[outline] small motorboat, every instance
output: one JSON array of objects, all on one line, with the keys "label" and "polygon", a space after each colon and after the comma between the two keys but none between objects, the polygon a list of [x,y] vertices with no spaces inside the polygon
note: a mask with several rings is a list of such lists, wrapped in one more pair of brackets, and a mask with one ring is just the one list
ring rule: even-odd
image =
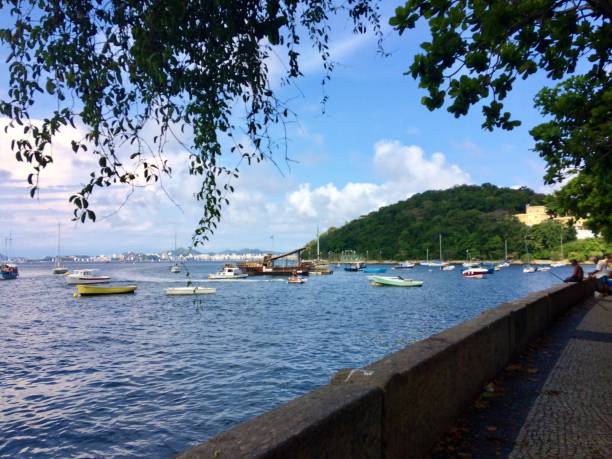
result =
[{"label": "small motorboat", "polygon": [[527,266],[523,268],[523,273],[534,273],[538,271],[538,268],[533,266]]},{"label": "small motorboat", "polygon": [[216,289],[208,287],[188,286],[190,287],[177,287],[169,288],[165,289],[166,295],[191,295],[208,294],[212,294],[216,292]]},{"label": "small motorboat", "polygon": [[237,267],[231,264],[225,264],[223,271],[208,275],[208,279],[221,280],[231,280],[245,278],[249,276],[244,273]]},{"label": "small motorboat", "polygon": [[352,263],[348,266],[345,266],[343,270],[351,272],[356,272],[364,270],[366,267],[365,263],[359,262],[354,262],[356,263]]},{"label": "small motorboat", "polygon": [[422,281],[412,279],[404,278],[400,276],[367,276],[370,281],[371,285],[378,286],[385,286],[408,287],[418,287],[422,286],[424,282]]},{"label": "small motorboat", "polygon": [[108,276],[102,275],[96,275],[97,270],[93,269],[83,269],[81,270],[76,270],[71,273],[65,275],[66,282],[69,284],[92,284],[107,283],[112,279]]},{"label": "small motorboat", "polygon": [[464,278],[484,279],[488,273],[488,269],[486,268],[475,267],[473,268],[467,269],[461,272]]},{"label": "small motorboat", "polygon": [[77,290],[74,296],[112,295],[110,294],[128,294],[133,293],[137,289],[137,285],[111,286],[107,286],[85,285],[81,284],[76,286]]},{"label": "small motorboat", "polygon": [[174,263],[170,269],[170,272],[173,273],[180,273],[181,271],[181,267],[176,263]]},{"label": "small motorboat", "polygon": [[14,264],[9,264],[8,263],[0,265],[0,278],[4,280],[9,280],[16,279],[19,275],[18,267]]},{"label": "small motorboat", "polygon": [[553,262],[555,263],[551,263],[550,266],[552,268],[556,268],[566,266],[566,263],[562,262]]},{"label": "small motorboat", "polygon": [[539,272],[543,272],[550,271],[551,268],[548,266],[540,266],[542,267],[538,267],[537,270]]},{"label": "small motorboat", "polygon": [[302,284],[306,282],[306,280],[301,277],[294,274],[289,277],[287,282],[291,284]]},{"label": "small motorboat", "polygon": [[55,267],[54,269],[53,267],[52,273],[57,275],[58,274],[65,274],[69,271],[68,270],[67,268],[59,267]]},{"label": "small motorboat", "polygon": [[468,269],[475,268],[479,267],[480,263],[478,262],[474,262],[470,261],[468,262],[464,262],[462,265],[463,267]]},{"label": "small motorboat", "polygon": [[399,263],[397,266],[396,266],[391,269],[397,270],[402,269],[411,269],[415,267],[415,264],[407,261]]},{"label": "small motorboat", "polygon": [[441,269],[443,271],[450,271],[455,270],[455,265],[453,265],[447,264],[449,265],[442,266]]},{"label": "small motorboat", "polygon": [[363,271],[365,273],[369,273],[373,274],[378,273],[384,273],[386,272],[386,268],[364,268]]}]

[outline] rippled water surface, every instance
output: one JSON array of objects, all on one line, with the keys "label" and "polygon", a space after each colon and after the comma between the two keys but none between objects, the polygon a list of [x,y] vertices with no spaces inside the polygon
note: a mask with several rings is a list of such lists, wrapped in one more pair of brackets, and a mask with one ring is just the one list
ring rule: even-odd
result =
[{"label": "rippled water surface", "polygon": [[[62,276],[51,275],[49,265],[21,265],[19,280],[0,282],[0,457],[167,457],[323,384],[340,368],[361,366],[415,341],[479,314],[482,310],[560,282],[550,273],[523,274],[519,267],[512,267],[481,280],[462,279],[460,271],[442,272],[420,267],[400,273],[426,281],[422,288],[371,287],[363,273],[336,272],[331,276],[311,277],[305,285],[289,285],[284,280],[264,277],[232,282],[206,282],[207,273],[218,270],[219,264],[198,263],[188,266],[198,285],[215,285],[217,294],[197,297],[165,297],[164,288],[185,283],[185,274],[170,274],[168,264],[107,264],[98,267],[118,281],[137,282],[137,294],[126,296],[73,298],[74,287],[66,286]],[[553,273],[566,276],[569,268],[553,269]]]}]

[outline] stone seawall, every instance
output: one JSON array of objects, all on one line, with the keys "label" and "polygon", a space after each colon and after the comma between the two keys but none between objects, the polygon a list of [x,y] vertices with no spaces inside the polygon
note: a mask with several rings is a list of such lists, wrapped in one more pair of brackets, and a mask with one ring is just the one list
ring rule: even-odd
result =
[{"label": "stone seawall", "polygon": [[181,454],[182,459],[209,458],[213,459],[272,458],[420,458],[429,450],[466,406],[477,397],[483,386],[505,367],[514,354],[519,353],[558,316],[593,293],[593,282],[585,283],[562,285],[531,294],[522,299],[505,303],[484,312],[477,317],[421,341],[416,342],[363,368],[341,370],[332,379],[331,383],[225,432]]}]

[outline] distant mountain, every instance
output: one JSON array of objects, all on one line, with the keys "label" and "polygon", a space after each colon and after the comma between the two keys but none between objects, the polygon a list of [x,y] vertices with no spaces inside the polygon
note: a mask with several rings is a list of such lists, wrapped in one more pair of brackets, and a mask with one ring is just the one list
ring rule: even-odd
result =
[{"label": "distant mountain", "polygon": [[[543,204],[545,196],[525,187],[517,189],[502,188],[489,184],[478,186],[464,185],[445,190],[424,192],[360,217],[339,228],[332,228],[320,236],[320,251],[325,256],[330,252],[339,253],[344,250],[355,250],[363,256],[367,253],[370,259],[425,259],[428,248],[430,259],[439,257],[439,234],[442,238],[444,259],[465,259],[467,249],[473,258],[498,259],[504,257],[504,240],[508,240],[508,250],[518,256],[524,252],[527,227],[519,222],[513,215],[524,211],[527,204]],[[309,245],[310,253],[314,252],[314,240]]]},{"label": "distant mountain", "polygon": [[180,247],[175,250],[168,250],[167,252],[171,254],[173,256],[186,256],[191,254],[192,255],[198,255],[202,253],[190,247],[186,248]]}]

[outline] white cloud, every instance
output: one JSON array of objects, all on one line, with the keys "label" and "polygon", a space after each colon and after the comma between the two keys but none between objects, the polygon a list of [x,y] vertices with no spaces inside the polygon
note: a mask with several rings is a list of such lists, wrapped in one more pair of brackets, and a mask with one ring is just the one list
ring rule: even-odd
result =
[{"label": "white cloud", "polygon": [[455,165],[447,164],[443,153],[434,153],[429,159],[419,146],[406,146],[397,141],[380,141],[375,144],[372,162],[374,169],[384,181],[380,183],[348,183],[341,187],[332,183],[313,188],[308,184],[302,184],[287,196],[287,204],[291,210],[304,219],[320,222],[323,226],[335,226],[384,206],[407,198],[416,193],[431,189],[443,189],[470,182],[470,176]]},{"label": "white cloud", "polygon": [[[470,176],[456,165],[448,164],[443,154],[435,153],[429,156],[418,146],[406,146],[397,141],[387,140],[375,143],[371,161],[371,171],[380,179],[376,182],[349,182],[344,184],[330,183],[320,186],[304,183],[294,185],[291,177],[272,176],[273,171],[261,165],[245,170],[241,176],[238,192],[230,196],[231,203],[224,214],[222,224],[212,243],[222,247],[253,245],[267,247],[269,236],[274,234],[278,249],[295,247],[312,238],[318,224],[323,228],[339,225],[384,206],[407,198],[416,193],[431,189],[442,189],[470,182]],[[273,194],[262,188],[265,182],[278,182],[279,186]]]}]

